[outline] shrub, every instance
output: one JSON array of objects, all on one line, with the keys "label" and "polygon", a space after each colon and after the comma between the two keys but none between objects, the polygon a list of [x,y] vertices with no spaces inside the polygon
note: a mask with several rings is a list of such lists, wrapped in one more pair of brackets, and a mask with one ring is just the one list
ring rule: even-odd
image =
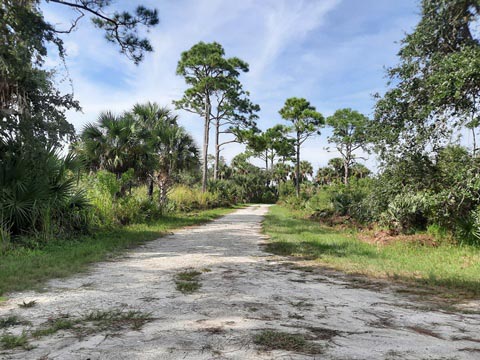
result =
[{"label": "shrub", "polygon": [[169,194],[169,201],[173,204],[173,208],[178,211],[190,211],[195,210],[208,209],[220,206],[222,202],[218,194],[209,192],[202,193],[201,189],[197,188],[192,188],[182,185],[176,185]]},{"label": "shrub", "polygon": [[423,192],[417,192],[419,193],[407,194],[398,194],[389,204],[386,211],[382,214],[383,222],[388,227],[401,232],[411,232],[418,230],[426,229],[428,221],[429,198],[427,193]]},{"label": "shrub", "polygon": [[85,193],[76,186],[76,173],[79,169],[79,163],[71,153],[62,159],[55,150],[39,150],[32,158],[22,153],[9,157],[0,157],[0,218],[2,225],[2,232],[9,231],[12,241],[16,241],[19,236],[32,236],[39,240],[46,240],[55,235],[69,236],[73,233],[85,231],[88,227],[86,220],[85,213],[88,209]]}]

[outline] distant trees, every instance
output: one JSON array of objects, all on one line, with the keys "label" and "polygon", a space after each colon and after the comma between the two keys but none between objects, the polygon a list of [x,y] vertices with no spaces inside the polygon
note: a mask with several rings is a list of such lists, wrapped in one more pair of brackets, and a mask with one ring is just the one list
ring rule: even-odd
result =
[{"label": "distant trees", "polygon": [[295,164],[296,194],[298,197],[300,194],[300,164],[301,158],[300,153],[301,147],[307,139],[316,134],[320,134],[320,128],[325,122],[323,115],[316,111],[315,107],[310,104],[306,99],[293,97],[286,100],[285,104],[279,112],[283,119],[291,122],[292,124],[290,128],[293,134],[295,149],[295,153],[296,157]]},{"label": "distant trees", "polygon": [[364,149],[367,144],[367,130],[369,123],[369,119],[365,116],[357,111],[348,108],[338,110],[331,116],[327,118],[327,124],[332,127],[332,134],[328,139],[330,143],[334,143],[343,160],[344,178],[344,183],[348,185],[349,173],[350,168],[355,160],[355,150]]},{"label": "distant trees", "polygon": [[247,144],[247,151],[250,151],[255,156],[261,159],[265,162],[265,170],[268,171],[273,169],[276,160],[280,159],[284,161],[289,160],[295,155],[294,140],[287,137],[289,131],[289,127],[279,124],[259,133],[254,132],[244,135],[245,140]]},{"label": "distant trees", "polygon": [[[336,183],[345,183],[344,178],[345,174],[344,165],[344,159],[340,158],[333,158],[328,161],[328,165],[318,169],[314,179],[317,184],[322,185],[328,185]],[[364,165],[359,163],[354,162],[349,165],[348,173],[350,178],[361,179],[369,177],[371,175],[371,171]]]},{"label": "distant trees", "polygon": [[202,162],[202,190],[206,191],[207,184],[208,164],[207,165],[211,121],[215,120],[215,155],[214,176],[217,177],[220,151],[222,145],[219,138],[223,127],[228,126],[225,132],[235,134],[236,129],[244,127],[251,127],[255,125],[255,112],[260,109],[248,100],[248,93],[243,90],[238,78],[242,72],[248,72],[248,64],[238,58],[225,58],[224,48],[218,43],[208,43],[200,42],[187,51],[183,52],[177,66],[177,74],[183,76],[189,88],[184,92],[182,99],[174,102],[176,107],[199,115],[203,117],[204,128]]}]

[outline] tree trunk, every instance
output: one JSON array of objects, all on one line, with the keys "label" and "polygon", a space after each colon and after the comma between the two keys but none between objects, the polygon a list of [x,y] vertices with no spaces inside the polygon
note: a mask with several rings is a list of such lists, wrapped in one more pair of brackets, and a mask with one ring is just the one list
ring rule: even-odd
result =
[{"label": "tree trunk", "polygon": [[473,157],[477,156],[476,155],[477,146],[476,145],[476,140],[475,127],[472,127],[473,143]]},{"label": "tree trunk", "polygon": [[217,180],[218,178],[219,163],[220,151],[219,136],[220,138],[220,123],[219,119],[216,119],[215,128],[215,151],[214,170],[214,180]]},{"label": "tree trunk", "polygon": [[168,193],[168,185],[166,180],[163,179],[159,181],[159,202],[161,206],[162,210],[164,209],[168,199],[167,195]]},{"label": "tree trunk", "polygon": [[170,184],[171,184],[169,174],[160,172],[159,172],[155,175],[156,183],[159,189],[158,200],[162,211],[164,210],[166,205],[168,201],[168,192]]},{"label": "tree trunk", "polygon": [[210,114],[210,101],[207,93],[205,101],[205,111],[204,130],[204,134],[203,155],[202,178],[202,193],[206,192],[207,186],[208,165],[207,160],[208,156],[209,136]]},{"label": "tree trunk", "polygon": [[344,184],[347,185],[348,185],[349,169],[348,163],[346,162],[344,162]]},{"label": "tree trunk", "polygon": [[297,133],[296,153],[296,164],[295,169],[296,185],[296,196],[299,197],[300,195],[300,135],[301,134]]},{"label": "tree trunk", "polygon": [[148,196],[151,200],[153,197],[154,186],[154,182],[153,178],[150,178],[150,179],[148,187]]},{"label": "tree trunk", "polygon": [[265,153],[265,169],[268,173],[269,166],[268,165],[268,150],[266,150]]}]

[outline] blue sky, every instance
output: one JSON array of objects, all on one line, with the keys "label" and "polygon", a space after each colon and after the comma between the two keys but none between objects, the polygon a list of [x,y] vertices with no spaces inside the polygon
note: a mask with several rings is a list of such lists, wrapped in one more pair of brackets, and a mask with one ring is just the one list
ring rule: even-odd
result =
[{"label": "blue sky", "polygon": [[[181,52],[200,41],[216,41],[224,45],[227,57],[236,56],[250,63],[250,72],[241,76],[244,87],[250,91],[252,100],[261,106],[259,127],[264,129],[282,122],[278,112],[287,97],[305,97],[325,116],[331,115],[336,109],[350,107],[371,116],[373,104],[372,93],[384,91],[386,86],[385,67],[395,65],[400,40],[413,29],[419,18],[418,0],[228,0],[149,0],[129,1],[114,1],[117,8],[131,8],[140,3],[159,9],[160,24],[147,34],[155,49],[139,66],[135,66],[119,53],[114,45],[106,43],[101,33],[90,25],[88,21],[83,21],[77,31],[66,37],[68,75],[73,84],[73,90],[83,109],[82,113],[68,113],[69,120],[79,131],[86,122],[94,122],[100,111],[107,110],[122,112],[138,102],[155,101],[162,105],[171,106],[172,100],[179,99],[186,87],[182,78],[175,75],[176,66]],[[327,151],[329,130],[324,128],[321,135],[308,141],[304,147],[302,158],[311,162],[315,168],[325,165],[330,158],[338,156],[334,151]],[[68,24],[74,13],[57,4],[43,3],[45,17],[59,26]],[[179,111],[181,122],[201,145],[202,120],[194,115]],[[243,148],[234,144],[225,148],[223,155],[229,160]],[[46,65],[57,67],[60,73],[67,73],[52,54]],[[374,156],[369,156],[366,165],[375,168]],[[70,90],[67,80],[62,86]]]}]

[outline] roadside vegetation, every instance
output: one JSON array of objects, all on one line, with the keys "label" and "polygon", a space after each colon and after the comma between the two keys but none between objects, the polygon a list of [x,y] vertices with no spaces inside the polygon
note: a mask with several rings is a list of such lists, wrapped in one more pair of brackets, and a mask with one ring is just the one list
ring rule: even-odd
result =
[{"label": "roadside vegetation", "polygon": [[199,224],[216,218],[231,211],[235,208],[219,208],[209,210],[197,211],[186,213],[175,213],[164,216],[160,219],[149,223],[127,225],[119,228],[101,231],[91,235],[80,236],[70,240],[54,239],[33,248],[23,246],[12,249],[1,256],[0,270],[0,294],[28,289],[42,289],[46,280],[54,278],[62,278],[86,270],[91,263],[107,260],[133,247],[158,238],[169,231],[177,228]]},{"label": "roadside vegetation", "polygon": [[[224,213],[237,204],[252,202],[279,203],[266,222],[266,231],[273,235],[272,252],[308,256],[343,270],[406,279],[465,289],[477,295],[478,251],[480,244],[480,164],[476,140],[480,119],[480,37],[473,29],[480,16],[478,1],[421,1],[421,18],[415,29],[400,42],[399,64],[387,70],[389,81],[383,94],[377,94],[372,118],[346,106],[325,117],[309,100],[293,96],[279,102],[279,116],[283,122],[260,130],[260,109],[243,85],[241,75],[249,71],[249,64],[238,57],[227,57],[222,44],[200,42],[180,54],[176,74],[185,80],[186,90],[172,105],[149,102],[101,113],[77,131],[67,120],[68,110],[81,110],[73,95],[62,93],[61,81],[47,65],[49,52],[67,64],[64,41],[85,14],[73,21],[70,31],[60,31],[44,18],[42,10],[51,3],[70,8],[80,8],[93,19],[93,24],[136,65],[153,49],[149,41],[138,36],[159,22],[157,10],[140,6],[128,13],[105,1],[53,1],[47,2],[4,0],[0,5],[0,29],[6,45],[1,47],[0,78],[0,293],[36,287],[48,278],[67,276],[129,247],[157,237],[169,229],[199,223]],[[324,135],[337,155],[315,172],[312,164],[303,159],[305,143]],[[196,144],[190,131],[182,126],[174,109],[196,114],[203,127],[202,144]],[[245,149],[228,162],[220,155],[230,143],[242,143]],[[374,156],[379,162],[375,174],[362,164],[364,156]],[[461,140],[470,133],[472,143]]]},{"label": "roadside vegetation", "polygon": [[[388,244],[372,244],[361,240],[361,234],[358,230],[324,225],[313,219],[308,218],[308,213],[296,211],[280,206],[274,206],[264,221],[264,230],[271,238],[266,250],[275,254],[286,256],[293,256],[301,260],[309,260],[321,265],[349,273],[366,275],[370,277],[387,279],[412,283],[419,285],[439,286],[456,291],[457,296],[480,296],[480,247],[473,245],[460,245],[448,242],[439,243],[435,246],[427,245],[417,242],[407,242],[400,239]],[[443,292],[437,288],[437,294],[441,296]],[[447,296],[451,291],[444,291]]]}]

